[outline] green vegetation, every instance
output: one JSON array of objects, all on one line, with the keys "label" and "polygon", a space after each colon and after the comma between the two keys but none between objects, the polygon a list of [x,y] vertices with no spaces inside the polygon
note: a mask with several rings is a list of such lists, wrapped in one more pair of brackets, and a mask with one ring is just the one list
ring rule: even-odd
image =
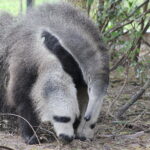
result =
[{"label": "green vegetation", "polygon": [[[147,65],[149,65],[146,58],[145,57],[142,61],[140,57],[142,52],[143,40],[142,40],[149,30],[150,20],[149,16],[150,6],[149,0],[125,0],[127,1],[119,0],[110,0],[102,1],[104,0],[96,1],[98,5],[95,5],[94,0],[86,0],[86,1],[88,5],[87,10],[90,15],[95,21],[98,26],[101,33],[108,46],[111,50],[111,71],[115,71],[118,67],[122,66],[123,67],[122,72],[126,68],[135,66],[134,67],[135,72],[136,76],[137,77],[141,76],[141,74],[147,70]],[[146,65],[144,69],[143,64]],[[147,72],[145,78],[146,79],[147,77]],[[96,8],[97,12],[94,12]]]},{"label": "green vegetation", "polygon": [[[20,0],[0,0],[0,10],[3,11],[7,11],[13,14],[13,15],[17,15],[20,11]],[[44,2],[56,2],[60,0],[35,0],[35,4],[37,5]],[[23,4],[23,11],[27,10],[26,9],[26,0],[22,0]]]},{"label": "green vegetation", "polygon": [[15,15],[18,14],[19,10],[20,5],[19,7],[19,1],[17,0],[12,0],[14,1],[8,0],[1,0],[0,3],[0,10],[5,11],[7,11]]},{"label": "green vegetation", "polygon": [[35,0],[36,5],[37,4],[40,4],[44,2],[52,2],[50,3],[54,2],[57,2],[61,0]]}]

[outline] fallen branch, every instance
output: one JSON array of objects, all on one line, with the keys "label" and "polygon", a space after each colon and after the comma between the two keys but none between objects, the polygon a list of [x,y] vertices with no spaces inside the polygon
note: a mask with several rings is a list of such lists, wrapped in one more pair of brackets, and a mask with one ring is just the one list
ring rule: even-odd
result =
[{"label": "fallen branch", "polygon": [[120,108],[116,116],[118,120],[119,119],[120,119],[125,112],[140,98],[150,86],[150,76],[147,81],[144,85],[136,94],[131,97],[131,100]]},{"label": "fallen branch", "polygon": [[5,150],[15,150],[11,148],[6,146],[0,146],[0,149]]},{"label": "fallen branch", "polygon": [[121,138],[126,139],[135,139],[139,137],[144,135],[145,132],[143,131],[142,131],[129,135],[122,135]]},{"label": "fallen branch", "polygon": [[128,134],[114,135],[100,135],[101,138],[115,138],[128,139],[134,139],[144,135],[145,132],[143,131],[138,132],[133,134]]}]

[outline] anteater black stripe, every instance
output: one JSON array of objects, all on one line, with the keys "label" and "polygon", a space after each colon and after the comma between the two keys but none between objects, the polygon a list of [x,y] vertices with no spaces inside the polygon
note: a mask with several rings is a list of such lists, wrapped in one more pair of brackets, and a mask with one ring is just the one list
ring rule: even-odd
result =
[{"label": "anteater black stripe", "polygon": [[53,116],[53,119],[58,122],[66,123],[70,121],[72,119],[69,117],[62,116],[64,117],[60,116]]},{"label": "anteater black stripe", "polygon": [[83,78],[83,75],[80,67],[72,55],[61,45],[59,41],[55,36],[50,33],[46,31],[43,31],[42,35],[40,36],[42,37],[46,38],[45,39],[44,43],[46,47],[47,48],[58,58],[62,65],[64,70],[65,71],[71,76],[76,86],[76,88],[81,87],[86,87],[86,84]]}]

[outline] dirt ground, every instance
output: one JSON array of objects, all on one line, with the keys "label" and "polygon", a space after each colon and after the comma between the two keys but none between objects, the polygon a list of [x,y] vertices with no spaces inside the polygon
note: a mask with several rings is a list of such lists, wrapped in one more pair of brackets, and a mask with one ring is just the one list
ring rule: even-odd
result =
[{"label": "dirt ground", "polygon": [[[26,145],[19,135],[17,133],[17,129],[16,125],[8,126],[2,131],[1,127],[5,128],[5,124],[10,121],[4,118],[0,120],[0,130],[1,128],[0,137],[0,150],[150,150],[150,90],[147,90],[145,94],[128,110],[124,116],[123,120],[119,121],[114,118],[115,114],[120,106],[121,106],[130,99],[131,96],[137,92],[140,88],[140,84],[134,79],[130,79],[126,84],[122,77],[116,79],[116,75],[114,73],[111,77],[110,87],[109,88],[107,97],[105,99],[102,111],[97,124],[95,137],[94,137],[93,141],[87,141],[83,142],[78,140],[75,140],[71,143],[67,145],[63,145],[57,140],[53,140],[49,143],[48,141],[40,145],[31,145],[33,146]],[[13,149],[1,148],[3,146],[8,147]],[[47,140],[44,134],[42,135],[45,140]]]},{"label": "dirt ground", "polygon": [[[93,142],[88,142],[90,141],[83,142],[76,140],[74,140],[71,144],[67,145],[61,145],[61,144],[56,142],[38,145],[36,145],[30,146],[25,144],[19,136],[3,133],[1,133],[0,136],[0,141],[1,145],[5,146],[10,147],[14,150],[150,150],[150,135],[141,133],[139,133],[139,136],[131,138],[127,137],[124,136],[124,137],[101,137],[100,135],[96,137]],[[0,148],[0,150],[8,150],[6,149]]]}]

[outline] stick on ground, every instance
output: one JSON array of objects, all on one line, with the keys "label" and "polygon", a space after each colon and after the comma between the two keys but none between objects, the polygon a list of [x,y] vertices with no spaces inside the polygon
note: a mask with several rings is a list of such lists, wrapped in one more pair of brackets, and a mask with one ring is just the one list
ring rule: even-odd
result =
[{"label": "stick on ground", "polygon": [[0,146],[0,149],[5,150],[15,150],[9,147],[4,146]]},{"label": "stick on ground", "polygon": [[144,85],[136,94],[131,97],[131,100],[120,108],[116,116],[117,119],[120,119],[125,112],[140,98],[150,86],[150,76]]}]

